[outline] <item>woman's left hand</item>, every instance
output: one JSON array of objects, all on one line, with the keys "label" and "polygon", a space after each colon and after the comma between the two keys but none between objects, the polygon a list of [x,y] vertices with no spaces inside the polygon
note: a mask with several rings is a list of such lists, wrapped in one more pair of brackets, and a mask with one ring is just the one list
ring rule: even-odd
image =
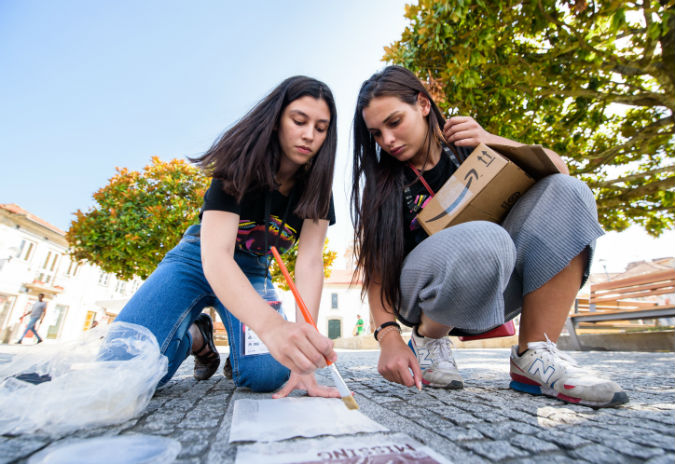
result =
[{"label": "woman's left hand", "polygon": [[275,399],[286,397],[294,390],[306,390],[308,396],[313,397],[336,398],[340,398],[340,394],[336,388],[324,386],[317,383],[315,376],[313,373],[305,375],[301,375],[291,372],[291,375],[288,381],[283,385],[281,389],[271,396]]},{"label": "woman's left hand", "polygon": [[454,116],[447,119],[443,129],[443,133],[448,143],[453,143],[458,146],[465,146],[474,147],[481,143],[490,143],[493,135],[482,128],[472,117],[466,116]]}]

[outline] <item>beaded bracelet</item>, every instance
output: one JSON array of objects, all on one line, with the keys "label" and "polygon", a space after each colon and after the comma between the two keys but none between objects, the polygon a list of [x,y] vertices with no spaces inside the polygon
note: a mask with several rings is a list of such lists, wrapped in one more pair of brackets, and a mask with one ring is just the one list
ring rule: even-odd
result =
[{"label": "beaded bracelet", "polygon": [[393,321],[387,321],[380,325],[374,332],[374,337],[376,341],[380,341],[378,339],[378,335],[382,329],[392,326],[397,328],[400,334],[401,329],[400,325],[397,322]]},{"label": "beaded bracelet", "polygon": [[400,335],[401,331],[398,328],[393,326],[389,326],[381,330],[378,335],[378,342],[381,342],[384,337],[389,333],[394,332],[398,332]]}]

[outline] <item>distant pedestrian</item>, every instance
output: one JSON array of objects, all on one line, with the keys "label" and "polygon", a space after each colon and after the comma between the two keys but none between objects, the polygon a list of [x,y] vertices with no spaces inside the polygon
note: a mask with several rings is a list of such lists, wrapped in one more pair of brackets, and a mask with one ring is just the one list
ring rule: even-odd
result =
[{"label": "distant pedestrian", "polygon": [[[570,176],[560,156],[549,150],[545,151],[561,173],[545,176],[520,197],[501,224],[484,221],[472,221],[452,226],[430,236],[420,226],[416,215],[480,143],[517,147],[523,144],[487,132],[471,117],[455,116],[446,120],[421,82],[407,69],[391,65],[364,82],[358,96],[354,122],[354,157],[352,203],[356,228],[357,267],[363,278],[373,319],[377,329],[373,332],[381,347],[378,371],[387,379],[407,386],[420,385],[452,389],[463,388],[463,381],[455,363],[448,335],[482,334],[521,314],[519,341],[511,350],[511,389],[593,407],[614,406],[628,401],[628,395],[615,383],[580,367],[555,346],[577,292],[588,276],[596,239],[604,233],[597,220],[596,204],[591,190],[582,182]],[[410,342],[407,347],[396,319],[413,328]]]},{"label": "distant pedestrian", "polygon": [[364,321],[361,316],[362,315],[357,315],[357,320],[353,333],[354,336],[358,336],[362,334],[365,330],[364,325]]},{"label": "distant pedestrian", "polygon": [[21,317],[24,317],[30,313],[30,318],[23,334],[16,344],[21,344],[23,339],[29,331],[33,332],[37,339],[38,344],[42,342],[43,340],[38,333],[36,327],[38,320],[41,325],[46,313],[46,302],[43,302],[44,294],[40,293],[38,296],[38,301],[32,305],[31,310],[24,313]]}]

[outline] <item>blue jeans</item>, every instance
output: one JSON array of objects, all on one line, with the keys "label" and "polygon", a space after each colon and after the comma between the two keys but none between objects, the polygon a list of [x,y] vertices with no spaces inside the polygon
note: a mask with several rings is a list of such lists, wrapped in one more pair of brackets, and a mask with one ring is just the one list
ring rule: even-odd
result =
[{"label": "blue jeans", "polygon": [[[200,225],[193,225],[188,228],[178,245],[168,253],[152,274],[143,284],[121,311],[116,320],[140,325],[149,329],[156,337],[160,350],[168,359],[168,373],[159,383],[159,387],[170,379],[184,360],[191,354],[192,338],[188,329],[206,306],[212,306],[217,310],[227,330],[233,379],[237,386],[247,387],[256,392],[269,392],[278,389],[290,377],[290,370],[279,363],[269,353],[244,355],[242,323],[227,310],[215,295],[204,274],[201,261],[200,238]],[[276,293],[269,275],[266,283],[267,260],[263,257],[258,257],[236,250],[234,259],[259,294],[268,301],[276,300]],[[283,315],[283,310],[279,308],[279,312]]]},{"label": "blue jeans", "polygon": [[42,339],[39,335],[35,327],[36,324],[39,319],[39,317],[35,318],[31,318],[27,324],[27,326],[23,334],[19,340],[20,341],[22,341],[29,331],[32,331],[33,333],[37,338],[38,342],[42,341]]}]

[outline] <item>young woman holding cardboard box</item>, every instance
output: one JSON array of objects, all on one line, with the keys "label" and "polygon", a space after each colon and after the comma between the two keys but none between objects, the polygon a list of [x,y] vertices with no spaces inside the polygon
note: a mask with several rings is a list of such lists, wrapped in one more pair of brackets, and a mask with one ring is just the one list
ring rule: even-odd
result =
[{"label": "young woman holding cardboard box", "polygon": [[[598,223],[594,196],[585,184],[569,176],[562,160],[552,152],[547,152],[561,173],[546,176],[534,184],[515,204],[502,222],[473,221],[454,225],[430,236],[419,226],[416,215],[479,143],[518,146],[522,144],[489,133],[470,117],[452,117],[446,121],[421,82],[408,70],[392,65],[363,83],[358,98],[354,121],[354,153],[352,211],[355,222],[355,249],[376,328],[375,337],[382,348],[377,370],[388,380],[410,386],[426,385],[444,388],[463,388],[463,382],[455,363],[448,334],[478,334],[492,329],[521,314],[519,341],[511,350],[511,388],[533,394],[545,394],[565,401],[595,407],[614,406],[628,401],[627,395],[617,384],[590,373],[557,349],[556,344],[573,300],[588,275],[596,239],[604,233]],[[406,346],[396,320],[414,328],[410,344]]]}]

